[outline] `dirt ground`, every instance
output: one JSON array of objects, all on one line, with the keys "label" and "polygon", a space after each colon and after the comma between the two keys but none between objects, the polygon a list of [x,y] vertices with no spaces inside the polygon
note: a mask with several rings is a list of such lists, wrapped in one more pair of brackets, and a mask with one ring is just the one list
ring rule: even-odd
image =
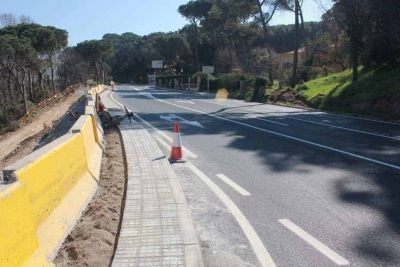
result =
[{"label": "dirt ground", "polygon": [[20,143],[24,141],[26,138],[33,137],[44,129],[43,123],[56,121],[64,115],[68,111],[69,107],[81,97],[87,93],[88,88],[81,88],[61,99],[56,103],[52,105],[47,107],[43,110],[35,117],[33,117],[32,122],[24,125],[18,129],[14,132],[10,132],[0,136],[0,147],[2,148],[0,151],[0,160],[4,159],[8,155],[18,147]]},{"label": "dirt ground", "polygon": [[125,162],[121,136],[117,128],[113,128],[105,130],[106,151],[103,155],[100,183],[97,191],[93,199],[84,212],[81,218],[60,249],[55,261],[56,266],[94,266],[98,267],[105,266],[110,266],[118,238],[117,233],[119,233],[121,214],[123,210],[123,198],[125,190]]},{"label": "dirt ground", "polygon": [[[21,128],[14,132],[10,132],[0,136],[0,147],[2,148],[0,151],[0,169],[4,168],[52,141],[67,133],[72,126],[77,120],[66,112],[70,109],[78,119],[84,112],[85,101],[84,96],[86,92],[83,88],[70,94],[59,102],[52,105],[43,110],[40,115],[32,119],[32,122],[24,125]],[[53,127],[50,129],[44,129],[43,123],[51,120]]]}]

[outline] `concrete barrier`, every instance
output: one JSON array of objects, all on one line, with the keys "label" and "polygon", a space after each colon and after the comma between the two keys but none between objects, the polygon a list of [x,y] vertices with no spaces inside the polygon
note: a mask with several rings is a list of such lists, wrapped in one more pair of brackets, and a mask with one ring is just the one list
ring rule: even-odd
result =
[{"label": "concrete barrier", "polygon": [[105,145],[104,136],[104,132],[101,121],[97,114],[95,107],[91,105],[87,105],[85,108],[85,115],[90,115],[92,118],[93,125],[97,143],[99,144],[102,149],[104,149]]},{"label": "concrete barrier", "polygon": [[[69,133],[61,137],[2,170],[0,176],[9,178],[7,183],[0,183],[0,267],[19,266],[54,266],[53,261],[61,245],[76,223],[96,191],[100,177],[102,150],[104,148],[103,131],[101,124],[94,107],[89,99],[85,111],[86,115],[81,116],[71,129]],[[98,86],[89,90],[89,94],[94,94],[103,90],[104,86]]]},{"label": "concrete barrier", "polygon": [[34,252],[38,247],[38,241],[31,213],[28,197],[25,186],[20,182],[16,182],[12,184],[0,186],[0,208],[1,212],[0,221],[0,245],[2,249],[0,249],[0,267],[17,266],[22,266],[24,263]]},{"label": "concrete barrier", "polygon": [[100,171],[102,155],[102,149],[96,139],[97,131],[93,117],[89,115],[82,115],[78,120],[73,126],[70,131],[74,134],[75,133],[81,133],[83,139],[87,162],[87,166],[89,171],[94,178],[99,182],[100,175]]}]

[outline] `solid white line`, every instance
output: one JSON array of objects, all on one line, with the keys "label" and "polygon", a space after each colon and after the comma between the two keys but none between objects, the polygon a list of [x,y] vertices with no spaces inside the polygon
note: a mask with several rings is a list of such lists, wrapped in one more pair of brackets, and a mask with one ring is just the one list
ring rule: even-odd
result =
[{"label": "solid white line", "polygon": [[[173,139],[161,131],[145,120],[135,113],[133,113],[134,116],[141,121],[158,134],[164,138],[171,143],[173,142]],[[187,155],[188,158],[194,159],[198,158],[197,155],[192,152],[188,149],[182,145],[183,153]],[[113,97],[113,91],[111,95],[111,97],[116,103],[122,107],[124,107],[122,104]],[[170,145],[167,149],[171,149]]]},{"label": "solid white line", "polygon": [[239,224],[247,238],[255,253],[262,267],[274,267],[276,266],[273,260],[259,237],[247,219],[240,210],[234,203],[215,183],[196,167],[190,163],[184,164],[195,173],[214,193],[224,204],[229,210],[235,218]]},{"label": "solid white line", "polygon": [[371,119],[357,117],[345,115],[330,113],[326,113],[318,112],[315,114],[328,115],[343,117],[354,119],[369,121],[380,123],[382,123],[394,125],[400,126],[400,123],[386,122],[386,121]]},{"label": "solid white line", "polygon": [[282,224],[301,238],[316,249],[326,256],[334,262],[339,265],[349,265],[349,262],[338,254],[322,243],[316,239],[299,227],[289,220],[285,219],[282,219],[278,221]]},{"label": "solid white line", "polygon": [[283,126],[287,126],[289,125],[285,124],[269,120],[265,119],[259,118],[256,117],[257,120],[259,120],[272,123],[277,124]]},{"label": "solid white line", "polygon": [[357,130],[343,127],[331,125],[330,124],[320,123],[302,119],[294,118],[287,116],[285,116],[285,118],[293,120],[301,121],[314,124],[326,126],[340,129],[349,131],[356,132],[369,135],[380,137],[397,140],[398,141],[400,141],[400,139],[398,138],[393,137],[385,135],[377,134],[374,133]]},{"label": "solid white line", "polygon": [[318,147],[333,151],[342,154],[360,159],[371,162],[388,167],[400,170],[400,166],[398,166],[387,163],[369,158],[341,150],[326,146],[301,139],[287,135],[275,132],[261,128],[255,126],[240,122],[225,118],[216,115],[186,107],[182,106],[162,100],[156,98],[155,100],[161,102],[182,108],[213,117],[240,125],[255,129],[261,131],[274,135],[286,138]]},{"label": "solid white line", "polygon": [[217,174],[216,176],[226,183],[238,192],[244,196],[250,196],[251,194],[240,186],[234,182],[226,176],[222,174]]},{"label": "solid white line", "polygon": [[[387,124],[400,126],[400,123],[389,122],[375,119],[371,119],[358,117],[346,115],[331,113],[321,112],[316,110],[311,114],[324,115],[329,115],[341,117],[345,117],[347,118],[359,120],[370,121],[378,123],[382,123]],[[292,107],[275,105],[264,103],[264,105],[269,106],[280,107],[289,109],[302,110],[309,111],[308,109],[304,109],[296,107]],[[212,104],[214,104],[228,107],[241,108],[245,109],[247,108],[240,107],[230,106],[204,100],[201,100]],[[239,101],[240,103],[240,100],[236,100],[234,101]],[[233,100],[235,99],[231,99],[229,100]]]},{"label": "solid white line", "polygon": [[[135,113],[133,113],[135,117],[142,121],[145,124],[153,130],[158,134],[164,138],[171,143],[173,143],[173,139],[167,135],[151,124]],[[182,146],[183,152],[185,154],[189,156],[187,157],[194,159],[198,158],[197,155],[192,152],[184,146]]]}]

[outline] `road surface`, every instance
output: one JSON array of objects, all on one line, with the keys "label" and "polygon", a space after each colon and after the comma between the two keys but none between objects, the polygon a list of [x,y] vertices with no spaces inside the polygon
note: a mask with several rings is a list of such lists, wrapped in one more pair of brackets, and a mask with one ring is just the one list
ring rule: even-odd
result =
[{"label": "road surface", "polygon": [[182,140],[189,163],[172,165],[182,183],[202,246],[206,264],[210,266],[305,266],[309,267],[334,266],[400,266],[400,124],[376,121],[279,106],[233,100],[217,100],[213,94],[191,94],[187,92],[135,86],[120,85],[112,96],[133,111],[165,150],[166,155],[171,144],[174,122],[179,120]]}]

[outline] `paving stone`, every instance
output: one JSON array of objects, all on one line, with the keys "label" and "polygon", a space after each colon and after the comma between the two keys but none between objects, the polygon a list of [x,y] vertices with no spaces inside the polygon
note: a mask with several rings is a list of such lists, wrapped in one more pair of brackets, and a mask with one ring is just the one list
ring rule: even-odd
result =
[{"label": "paving stone", "polygon": [[124,121],[120,126],[121,132],[125,147],[128,166],[127,196],[119,240],[112,267],[166,266],[171,267],[185,266],[185,258],[183,242],[176,202],[172,192],[171,184],[168,179],[161,161],[154,160],[164,156],[156,143],[149,133],[134,121],[130,124]]}]

